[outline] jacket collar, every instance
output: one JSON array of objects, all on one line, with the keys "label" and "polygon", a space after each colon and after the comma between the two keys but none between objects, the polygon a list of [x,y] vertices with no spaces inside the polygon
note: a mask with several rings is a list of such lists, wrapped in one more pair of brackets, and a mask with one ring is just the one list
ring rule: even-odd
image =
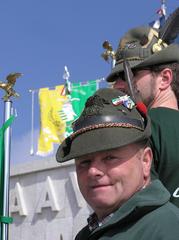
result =
[{"label": "jacket collar", "polygon": [[114,213],[112,217],[105,223],[100,227],[94,230],[94,233],[99,231],[97,230],[101,230],[107,226],[113,225],[117,223],[119,224],[136,220],[138,219],[157,208],[165,204],[169,201],[170,197],[170,193],[167,190],[162,184],[159,180],[155,180],[151,182],[151,184],[144,189],[140,191],[135,194]]}]

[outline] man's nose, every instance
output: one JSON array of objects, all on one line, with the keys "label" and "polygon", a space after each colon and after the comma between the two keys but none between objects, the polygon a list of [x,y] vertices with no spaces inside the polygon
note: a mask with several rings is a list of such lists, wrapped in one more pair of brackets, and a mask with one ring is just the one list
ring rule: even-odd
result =
[{"label": "man's nose", "polygon": [[88,175],[94,177],[99,176],[103,176],[105,173],[105,168],[104,164],[100,161],[94,161],[96,162],[92,162],[89,169],[88,170]]}]

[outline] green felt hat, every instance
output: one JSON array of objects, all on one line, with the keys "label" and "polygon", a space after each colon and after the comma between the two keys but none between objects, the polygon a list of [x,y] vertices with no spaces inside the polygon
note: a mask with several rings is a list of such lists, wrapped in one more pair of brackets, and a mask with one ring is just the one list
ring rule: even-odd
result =
[{"label": "green felt hat", "polygon": [[116,80],[118,76],[118,74],[124,71],[123,65],[124,57],[128,61],[131,68],[134,69],[140,69],[151,66],[161,64],[175,62],[179,62],[179,44],[170,44],[168,45],[159,38],[159,30],[149,27],[138,27],[131,30],[124,35],[121,39],[115,55],[116,59],[115,67],[112,70],[112,71],[106,79],[108,82],[112,82]]},{"label": "green felt hat", "polygon": [[148,117],[142,115],[136,108],[135,104],[130,97],[126,95],[122,92],[116,89],[107,88],[98,90],[94,95],[87,100],[85,107],[80,117],[74,122],[73,127],[73,134],[65,139],[59,147],[57,151],[56,158],[58,162],[64,162],[77,157],[96,152],[113,149],[133,143],[141,141],[149,138],[151,134],[150,121]]}]

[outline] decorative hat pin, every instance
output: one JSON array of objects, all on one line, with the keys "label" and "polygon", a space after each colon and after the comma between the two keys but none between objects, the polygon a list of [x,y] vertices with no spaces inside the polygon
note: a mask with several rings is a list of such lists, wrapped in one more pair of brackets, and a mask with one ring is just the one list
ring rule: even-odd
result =
[{"label": "decorative hat pin", "polygon": [[167,19],[162,27],[160,28],[159,33],[159,38],[158,42],[153,45],[153,51],[154,53],[159,51],[162,50],[163,46],[166,47],[174,41],[179,33],[179,8],[177,8]]},{"label": "decorative hat pin", "polygon": [[118,98],[112,99],[112,101],[113,105],[117,106],[121,104],[125,107],[131,110],[135,105],[134,101],[129,97],[131,96],[125,95],[123,96],[119,96]]},{"label": "decorative hat pin", "polygon": [[112,69],[115,65],[116,59],[116,53],[113,49],[112,45],[111,45],[107,40],[103,42],[103,45],[102,45],[105,50],[101,55],[104,60],[108,62],[109,62],[110,57],[112,60]]}]

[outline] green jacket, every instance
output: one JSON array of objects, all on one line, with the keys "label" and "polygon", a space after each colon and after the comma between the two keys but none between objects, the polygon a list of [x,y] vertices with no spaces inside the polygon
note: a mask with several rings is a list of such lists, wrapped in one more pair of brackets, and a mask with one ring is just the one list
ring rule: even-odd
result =
[{"label": "green jacket", "polygon": [[167,108],[162,107],[149,110],[149,115],[151,119],[152,125],[152,137],[151,139],[153,144],[154,154],[154,164],[152,170],[153,176],[157,176],[161,181],[170,193],[171,195],[171,202],[179,208],[179,111]]},{"label": "green jacket", "polygon": [[114,214],[103,226],[97,227],[94,231],[90,232],[88,226],[84,227],[78,234],[74,240],[98,240],[96,239],[105,240],[168,240],[179,240],[179,209],[171,203],[169,201],[170,195],[166,189],[163,186],[159,180],[154,180],[149,186],[133,195],[130,199],[117,210]]}]

